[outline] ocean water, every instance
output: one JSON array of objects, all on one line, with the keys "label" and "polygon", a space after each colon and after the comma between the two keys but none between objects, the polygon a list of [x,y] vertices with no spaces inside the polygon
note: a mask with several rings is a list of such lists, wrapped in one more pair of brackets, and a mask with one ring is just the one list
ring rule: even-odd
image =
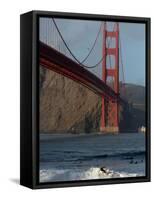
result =
[{"label": "ocean water", "polygon": [[145,176],[145,135],[140,133],[130,133],[128,134],[125,133],[116,135],[108,134],[109,135],[93,134],[79,135],[65,134],[61,135],[57,134],[40,134],[40,182],[49,182],[64,181],[79,180],[98,179],[128,177],[141,176]]}]

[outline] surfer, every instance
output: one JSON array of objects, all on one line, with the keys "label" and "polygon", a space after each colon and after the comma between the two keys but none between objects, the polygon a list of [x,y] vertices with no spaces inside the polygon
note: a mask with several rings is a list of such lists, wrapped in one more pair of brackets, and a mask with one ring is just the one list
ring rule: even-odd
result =
[{"label": "surfer", "polygon": [[107,170],[107,168],[103,166],[104,167],[99,168],[101,169],[99,170],[105,174],[107,174],[107,175],[111,173],[109,170],[108,168]]}]

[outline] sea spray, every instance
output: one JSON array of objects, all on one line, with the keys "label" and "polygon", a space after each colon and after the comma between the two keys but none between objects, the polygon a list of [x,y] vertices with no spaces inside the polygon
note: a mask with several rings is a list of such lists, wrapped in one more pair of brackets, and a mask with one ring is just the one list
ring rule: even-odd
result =
[{"label": "sea spray", "polygon": [[106,172],[102,172],[100,168],[96,167],[92,167],[88,169],[65,169],[67,170],[62,169],[56,170],[58,169],[42,169],[40,172],[40,181],[43,182],[47,182],[52,180],[53,182],[56,181],[64,181],[81,180],[100,179],[113,178],[130,177],[142,176],[142,174],[129,173],[121,172],[116,172],[112,170],[106,168]]}]

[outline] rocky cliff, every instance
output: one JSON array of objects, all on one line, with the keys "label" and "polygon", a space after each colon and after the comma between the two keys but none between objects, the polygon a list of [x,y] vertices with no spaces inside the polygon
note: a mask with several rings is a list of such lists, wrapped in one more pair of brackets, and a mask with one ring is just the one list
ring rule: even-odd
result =
[{"label": "rocky cliff", "polygon": [[43,132],[73,132],[71,133],[84,132],[99,131],[100,116],[101,106],[101,98],[93,92],[81,85],[67,78],[52,71],[45,69],[41,68],[40,73],[40,131]]},{"label": "rocky cliff", "polygon": [[[65,133],[69,132],[74,133],[82,133],[99,132],[100,127],[101,109],[101,97],[96,94],[85,87],[61,75],[49,70],[40,67],[40,132],[47,133]],[[129,107],[125,111],[121,108],[120,117],[120,124],[122,132],[136,131],[140,124],[144,124],[145,120],[144,101],[144,87],[139,87],[132,85],[127,84],[126,87],[127,93],[122,95],[129,103]],[[142,109],[133,107],[132,104],[141,105]],[[139,93],[136,95],[136,91]],[[123,90],[120,91],[123,93]]]}]

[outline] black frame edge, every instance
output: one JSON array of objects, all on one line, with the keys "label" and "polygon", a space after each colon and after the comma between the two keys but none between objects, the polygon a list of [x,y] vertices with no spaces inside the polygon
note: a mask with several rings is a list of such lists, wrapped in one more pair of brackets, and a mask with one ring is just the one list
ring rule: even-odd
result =
[{"label": "black frame edge", "polygon": [[[27,79],[27,81],[31,81],[32,86],[31,89],[32,94],[30,98],[30,103],[32,107],[31,110],[32,113],[31,130],[29,128],[29,132],[32,135],[29,134],[31,145],[31,149],[29,152],[31,157],[30,161],[31,169],[26,173],[31,174],[30,180],[30,184],[25,183],[23,184],[21,180],[22,185],[29,187],[33,189],[54,188],[66,187],[83,186],[102,185],[113,184],[130,183],[147,182],[151,181],[151,175],[150,158],[151,154],[150,149],[150,114],[150,84],[150,63],[151,55],[150,46],[151,40],[150,35],[150,28],[151,20],[150,18],[132,17],[121,16],[103,15],[75,13],[55,12],[47,11],[32,11],[21,15],[21,17],[31,15],[31,20],[32,25],[30,29],[32,34],[31,39],[31,48],[29,52],[29,58],[31,55],[31,70],[32,68],[31,74],[28,74],[30,78]],[[38,141],[36,141],[38,137],[37,133],[38,129],[38,114],[37,110],[38,106],[38,77],[38,69],[37,71],[38,63],[38,43],[37,45],[38,33],[37,34],[38,29],[37,18],[44,15],[49,16],[70,18],[77,19],[77,18],[98,20],[102,18],[111,21],[133,22],[144,23],[146,24],[146,60],[146,82],[148,87],[147,90],[147,108],[148,134],[149,134],[147,142],[148,147],[147,160],[147,165],[146,176],[144,177],[130,178],[124,179],[100,180],[76,181],[69,182],[45,183],[43,184],[38,182],[38,173],[37,169],[38,161]],[[24,110],[27,112],[26,108],[21,111],[21,117]],[[23,73],[21,73],[21,79],[22,79]],[[23,148],[21,147],[21,153]],[[20,101],[22,102],[23,97]],[[23,66],[27,64],[24,63]],[[22,121],[21,126],[22,128]],[[22,86],[22,80],[21,84]],[[23,136],[23,134],[20,135]],[[23,49],[23,44],[22,47]],[[21,95],[22,97],[22,92]],[[21,175],[22,177],[22,172]]]},{"label": "black frame edge", "polygon": [[33,177],[32,170],[33,166],[32,165],[33,160],[32,155],[32,12],[31,12],[24,14],[20,15],[20,184],[27,187],[32,188],[32,175]]},{"label": "black frame edge", "polygon": [[151,18],[147,18],[149,19],[146,19],[146,105],[147,111],[146,115],[147,122],[146,120],[147,128],[147,133],[148,135],[146,144],[147,146],[148,151],[147,152],[146,166],[147,168],[146,172],[148,181],[150,182],[151,180]]},{"label": "black frame edge", "polygon": [[111,20],[112,22],[114,18],[114,21],[131,22],[131,21],[133,22],[137,21],[138,23],[141,22],[141,23],[147,21],[151,19],[150,17],[146,17],[130,16],[113,15],[99,14],[82,13],[61,12],[57,11],[47,11],[37,10],[33,10],[34,15],[39,15],[41,16],[46,15],[47,18],[47,14],[49,16],[53,15],[52,16],[60,18],[65,18],[82,19],[80,18],[85,19],[100,20],[102,17],[102,19],[110,21]]}]

